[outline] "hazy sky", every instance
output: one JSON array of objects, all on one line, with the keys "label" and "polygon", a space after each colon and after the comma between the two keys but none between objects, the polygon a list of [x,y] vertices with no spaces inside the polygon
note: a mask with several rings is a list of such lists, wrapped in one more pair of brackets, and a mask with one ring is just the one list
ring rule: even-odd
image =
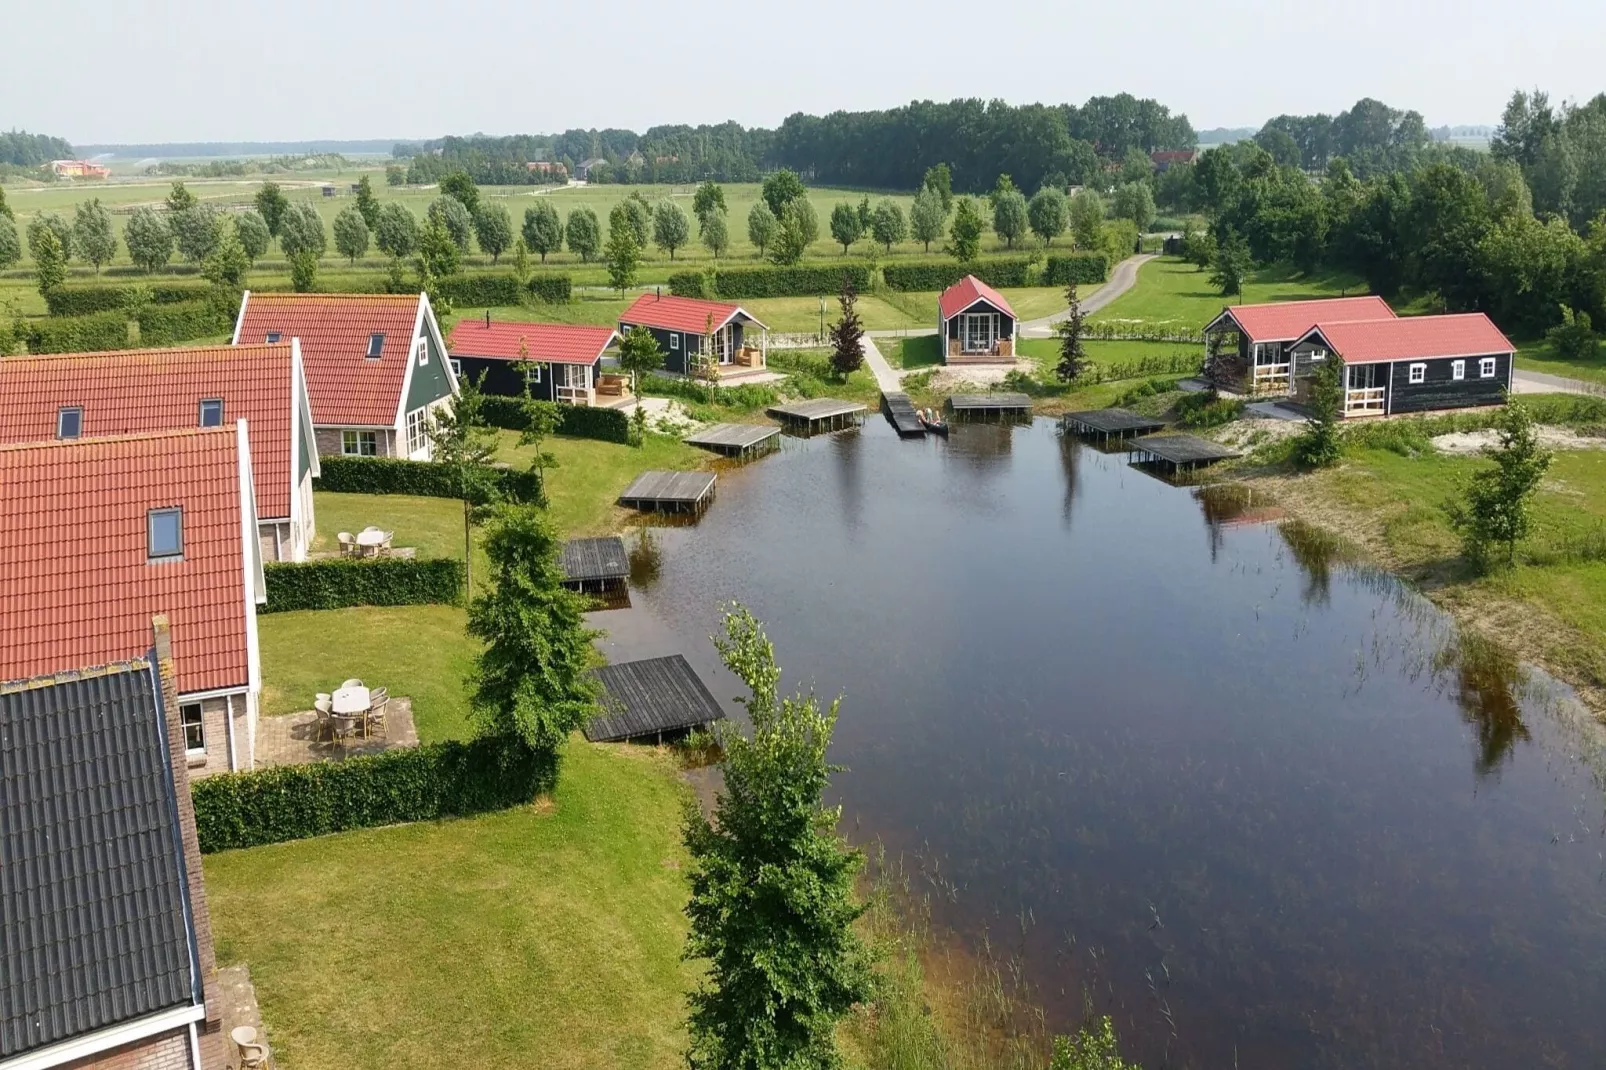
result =
[{"label": "hazy sky", "polygon": [[837,0],[785,5],[696,0],[675,3],[452,0],[218,2],[214,0],[3,0],[0,21],[9,40],[0,69],[0,126],[52,133],[77,143],[421,137],[452,133],[543,133],[567,128],[735,121],[772,127],[790,113],[869,108],[964,96],[1057,103],[1128,90],[1187,113],[1196,127],[1253,126],[1278,113],[1335,112],[1365,95],[1421,111],[1430,125],[1495,122],[1513,88],[1540,85],[1555,99],[1585,99],[1605,89],[1606,0],[1532,0],[1520,5],[1479,0],[1349,0],[1329,2],[1131,0],[885,3]]}]

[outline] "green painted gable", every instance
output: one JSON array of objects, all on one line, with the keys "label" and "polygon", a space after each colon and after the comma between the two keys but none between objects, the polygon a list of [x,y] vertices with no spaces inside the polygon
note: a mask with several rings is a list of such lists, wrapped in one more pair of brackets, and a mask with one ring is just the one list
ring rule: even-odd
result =
[{"label": "green painted gable", "polygon": [[418,366],[416,356],[409,356],[414,362],[410,387],[403,412],[410,412],[451,395],[450,381],[445,361],[445,354],[436,343],[433,333],[425,322],[422,329],[428,353],[427,363]]}]

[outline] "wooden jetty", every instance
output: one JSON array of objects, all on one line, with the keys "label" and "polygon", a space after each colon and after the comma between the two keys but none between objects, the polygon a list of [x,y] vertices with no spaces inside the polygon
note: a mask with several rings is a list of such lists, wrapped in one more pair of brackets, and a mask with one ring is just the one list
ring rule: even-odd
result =
[{"label": "wooden jetty", "polygon": [[882,408],[887,419],[901,437],[923,437],[926,432],[926,426],[919,416],[908,395],[902,392],[882,392]]},{"label": "wooden jetty", "polygon": [[701,727],[726,717],[723,709],[683,656],[675,655],[609,665],[593,670],[602,688],[601,713],[590,720],[583,733],[592,742],[661,738],[665,735]]},{"label": "wooden jetty", "polygon": [[770,425],[754,425],[722,423],[713,425],[683,437],[686,443],[704,448],[727,456],[746,457],[756,456],[778,447],[780,428]]},{"label": "wooden jetty", "polygon": [[1240,453],[1216,442],[1187,434],[1160,434],[1138,437],[1131,443],[1131,450],[1138,456],[1138,463],[1152,463],[1165,470],[1175,472],[1210,464],[1226,459],[1238,457]]},{"label": "wooden jetty", "polygon": [[827,398],[820,398],[788,402],[771,407],[766,412],[779,419],[790,429],[811,433],[824,430],[831,431],[858,424],[867,407],[862,404]]},{"label": "wooden jetty", "polygon": [[647,471],[636,479],[617,499],[620,505],[644,511],[663,511],[685,513],[700,513],[713,500],[716,477],[712,472],[691,472]]},{"label": "wooden jetty", "polygon": [[564,543],[561,555],[561,564],[564,571],[564,586],[583,593],[606,593],[624,587],[629,574],[628,555],[622,538],[614,536],[568,540]]},{"label": "wooden jetty", "polygon": [[1069,432],[1103,441],[1113,438],[1123,438],[1134,435],[1145,435],[1161,430],[1166,426],[1164,421],[1119,408],[1066,413],[1062,418],[1062,427]]},{"label": "wooden jetty", "polygon": [[1033,403],[1027,395],[1021,393],[999,392],[987,394],[956,394],[947,398],[947,406],[956,418],[971,419],[977,418],[1031,416]]}]

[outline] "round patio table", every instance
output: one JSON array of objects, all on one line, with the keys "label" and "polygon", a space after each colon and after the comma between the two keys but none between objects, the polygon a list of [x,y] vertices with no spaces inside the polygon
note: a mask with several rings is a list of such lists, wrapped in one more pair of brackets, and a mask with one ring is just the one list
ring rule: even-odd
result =
[{"label": "round patio table", "polygon": [[355,686],[341,688],[333,692],[331,698],[331,707],[334,714],[353,715],[365,713],[370,706],[370,690],[366,687]]},{"label": "round patio table", "polygon": [[382,546],[384,542],[385,534],[382,530],[375,528],[367,528],[357,534],[354,539],[360,549],[377,552]]}]

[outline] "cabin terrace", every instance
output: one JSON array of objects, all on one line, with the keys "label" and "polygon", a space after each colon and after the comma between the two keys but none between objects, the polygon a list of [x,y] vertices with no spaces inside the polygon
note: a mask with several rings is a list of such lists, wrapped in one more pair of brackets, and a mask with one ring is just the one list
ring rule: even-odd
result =
[{"label": "cabin terrace", "polygon": [[1290,349],[1315,323],[1394,318],[1395,312],[1377,296],[1356,297],[1229,306],[1203,329],[1208,351],[1204,375],[1216,385],[1234,392],[1257,396],[1288,394],[1292,387]]}]

